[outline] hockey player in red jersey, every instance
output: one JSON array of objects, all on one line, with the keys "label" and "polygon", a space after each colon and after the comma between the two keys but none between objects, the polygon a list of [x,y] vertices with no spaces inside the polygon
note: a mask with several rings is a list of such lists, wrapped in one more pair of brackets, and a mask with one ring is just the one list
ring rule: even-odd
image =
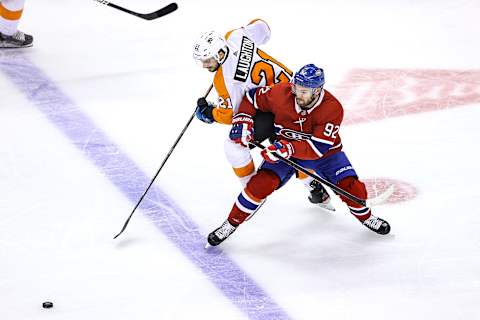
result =
[{"label": "hockey player in red jersey", "polygon": [[[196,40],[193,49],[193,56],[204,68],[215,74],[213,82],[215,90],[218,95],[217,103],[208,102],[204,96],[197,101],[196,116],[199,120],[209,124],[214,123],[231,124],[233,116],[237,113],[242,99],[247,91],[258,87],[289,82],[293,73],[289,68],[259,48],[259,46],[268,42],[271,32],[267,23],[261,19],[255,19],[245,26],[229,31],[224,36],[214,31],[205,32]],[[245,186],[248,181],[255,173],[255,166],[248,147],[235,143],[227,138],[224,144],[225,154],[240,182]],[[327,210],[334,211],[335,209],[330,203],[330,196],[323,186],[310,177],[299,173],[298,178],[310,192],[309,201]],[[270,137],[273,133],[273,117],[271,113],[258,112],[253,118],[255,130],[254,136],[255,140],[260,142]]]},{"label": "hockey player in red jersey", "polygon": [[[219,244],[235,231],[240,224],[256,211],[270,194],[285,184],[295,172],[294,168],[279,160],[278,155],[291,160],[308,169],[313,170],[322,177],[358,198],[367,199],[367,192],[364,183],[360,181],[352,165],[343,151],[339,131],[344,112],[341,104],[331,93],[323,89],[324,81],[324,71],[312,64],[303,67],[294,75],[293,83],[284,83],[269,87],[263,87],[250,90],[242,101],[238,113],[233,117],[230,138],[236,143],[246,146],[253,138],[253,118],[257,110],[274,113],[276,141],[261,152],[264,161],[257,172],[249,181],[238,197],[226,221],[208,236],[208,243],[214,246]],[[384,220],[373,215],[370,208],[361,205],[343,196],[339,197],[348,205],[350,212],[365,226],[378,234],[388,234],[391,226]]]}]

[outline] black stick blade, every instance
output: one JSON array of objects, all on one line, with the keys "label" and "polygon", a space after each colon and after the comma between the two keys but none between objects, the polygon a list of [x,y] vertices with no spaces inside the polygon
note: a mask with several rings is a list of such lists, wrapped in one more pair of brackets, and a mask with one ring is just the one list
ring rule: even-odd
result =
[{"label": "black stick blade", "polygon": [[113,239],[115,239],[121,235],[125,229],[126,228],[122,228],[122,230],[116,235],[115,235]]},{"label": "black stick blade", "polygon": [[154,12],[146,14],[139,14],[139,18],[140,17],[147,20],[153,20],[166,15],[173,12],[178,9],[178,7],[177,3],[173,2],[168,5]]}]

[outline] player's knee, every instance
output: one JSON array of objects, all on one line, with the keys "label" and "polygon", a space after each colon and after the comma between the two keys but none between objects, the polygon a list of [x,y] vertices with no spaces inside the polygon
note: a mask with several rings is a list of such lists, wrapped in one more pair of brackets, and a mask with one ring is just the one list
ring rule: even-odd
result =
[{"label": "player's knee", "polygon": [[249,149],[239,145],[235,143],[229,139],[226,139],[224,145],[224,149],[226,156],[232,167],[237,168],[246,166],[252,159]]},{"label": "player's knee", "polygon": [[253,176],[249,181],[246,188],[251,195],[258,199],[264,199],[278,188],[280,184],[280,178],[273,171],[269,170],[259,170],[256,175]]},{"label": "player's knee", "polygon": [[[367,191],[364,183],[360,181],[357,177],[347,177],[339,181],[337,185],[340,187],[340,188],[361,199],[367,199]],[[359,205],[345,197],[340,195],[341,199],[345,202],[350,206],[354,206],[355,207],[359,206]]]}]

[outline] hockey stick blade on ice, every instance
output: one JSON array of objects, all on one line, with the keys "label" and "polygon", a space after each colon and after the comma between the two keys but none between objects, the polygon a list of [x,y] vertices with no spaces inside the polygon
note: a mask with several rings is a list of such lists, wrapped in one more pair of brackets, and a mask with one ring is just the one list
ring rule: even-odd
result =
[{"label": "hockey stick blade on ice", "polygon": [[112,3],[105,0],[93,0],[95,1],[108,6],[119,10],[138,17],[147,20],[153,20],[166,15],[174,11],[178,8],[178,5],[174,2],[173,2],[162,8],[156,11],[150,13],[144,14],[135,12]]},{"label": "hockey stick blade on ice", "polygon": [[373,198],[369,199],[367,199],[367,205],[369,206],[373,206],[380,205],[386,202],[394,192],[395,190],[395,185],[392,184],[382,193]]}]

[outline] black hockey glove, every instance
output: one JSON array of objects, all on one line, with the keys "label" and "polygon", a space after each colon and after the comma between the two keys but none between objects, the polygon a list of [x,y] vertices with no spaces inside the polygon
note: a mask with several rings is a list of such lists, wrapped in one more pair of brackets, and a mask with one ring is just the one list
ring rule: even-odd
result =
[{"label": "black hockey glove", "polygon": [[207,101],[204,97],[197,99],[197,105],[195,113],[196,117],[200,120],[206,123],[210,124],[214,122],[213,111],[214,108],[212,104]]}]

